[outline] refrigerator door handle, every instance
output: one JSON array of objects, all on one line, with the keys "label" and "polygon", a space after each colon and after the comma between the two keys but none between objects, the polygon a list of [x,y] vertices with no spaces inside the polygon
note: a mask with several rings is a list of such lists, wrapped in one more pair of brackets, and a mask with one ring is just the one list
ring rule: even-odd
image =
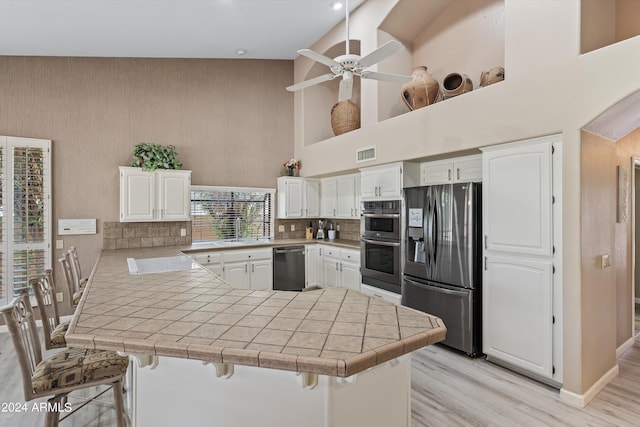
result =
[{"label": "refrigerator door handle", "polygon": [[410,279],[405,276],[404,280],[416,286],[427,289],[434,288],[438,290],[438,292],[451,295],[465,296],[469,294],[470,290],[465,288],[461,288],[461,290],[455,290],[438,286],[435,284],[427,284],[415,281]]}]

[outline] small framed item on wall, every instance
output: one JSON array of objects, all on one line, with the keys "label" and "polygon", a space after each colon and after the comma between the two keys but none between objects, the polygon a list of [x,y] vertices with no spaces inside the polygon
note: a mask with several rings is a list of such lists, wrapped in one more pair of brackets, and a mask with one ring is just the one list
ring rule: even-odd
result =
[{"label": "small framed item on wall", "polygon": [[618,182],[617,191],[617,222],[622,223],[627,221],[628,211],[629,180],[629,173],[627,168],[618,164],[617,169],[617,184]]}]

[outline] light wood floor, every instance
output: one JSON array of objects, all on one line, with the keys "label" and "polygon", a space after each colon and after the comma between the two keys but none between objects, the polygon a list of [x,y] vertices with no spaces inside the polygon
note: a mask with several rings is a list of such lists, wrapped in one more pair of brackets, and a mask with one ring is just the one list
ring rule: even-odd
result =
[{"label": "light wood floor", "polygon": [[[412,406],[412,427],[488,426],[495,427],[505,426],[612,427],[640,426],[640,343],[636,344],[619,358],[620,374],[584,409],[575,408],[560,402],[558,391],[490,363],[483,359],[470,359],[439,346],[430,346],[413,353]],[[23,402],[22,386],[9,335],[3,332],[0,336],[0,402]],[[103,396],[105,403],[92,403],[61,423],[61,427],[109,427],[113,425],[113,409],[106,404],[112,398],[110,390]],[[43,425],[43,414],[35,412],[21,413],[0,413],[0,427],[34,427]]]}]

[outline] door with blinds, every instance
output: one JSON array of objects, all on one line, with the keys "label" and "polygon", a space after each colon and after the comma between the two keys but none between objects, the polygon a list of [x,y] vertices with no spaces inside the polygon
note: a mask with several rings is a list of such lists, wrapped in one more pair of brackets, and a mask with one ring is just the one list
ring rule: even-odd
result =
[{"label": "door with blinds", "polygon": [[27,288],[30,279],[42,273],[51,266],[51,170],[50,153],[51,141],[36,139],[0,136],[0,288],[0,306],[8,303],[23,288]]}]

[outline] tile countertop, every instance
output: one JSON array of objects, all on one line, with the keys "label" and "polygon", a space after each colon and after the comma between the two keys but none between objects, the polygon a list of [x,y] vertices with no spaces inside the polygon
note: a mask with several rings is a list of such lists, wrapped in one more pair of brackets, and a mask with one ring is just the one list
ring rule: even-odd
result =
[{"label": "tile countertop", "polygon": [[243,241],[239,243],[235,242],[215,243],[199,243],[189,246],[179,248],[185,253],[189,253],[205,251],[222,251],[249,248],[253,249],[255,248],[298,245],[319,244],[327,245],[349,249],[360,250],[360,241],[355,240],[337,239],[333,240],[323,239],[271,239],[269,240]]},{"label": "tile countertop", "polygon": [[406,307],[395,305],[342,287],[303,292],[236,290],[205,268],[144,275],[129,275],[126,258],[148,258],[180,255],[184,247],[163,248],[103,251],[95,264],[66,336],[68,346],[120,351],[132,354],[165,356],[346,377],[444,339],[447,331],[441,319]]}]

